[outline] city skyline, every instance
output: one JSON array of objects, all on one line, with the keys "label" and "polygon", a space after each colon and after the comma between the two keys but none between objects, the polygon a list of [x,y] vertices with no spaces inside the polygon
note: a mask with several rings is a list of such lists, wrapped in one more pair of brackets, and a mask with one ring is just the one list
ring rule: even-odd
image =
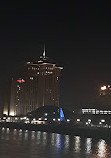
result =
[{"label": "city skyline", "polygon": [[[101,85],[106,84],[111,84],[111,73],[110,75],[111,64],[110,60],[111,54],[110,38],[111,34],[110,30],[111,26],[110,18],[111,14],[108,4],[103,5],[103,1],[99,2],[99,1],[88,2],[78,1],[73,6],[71,2],[70,3],[62,2],[51,2],[53,3],[38,2],[38,5],[30,4],[27,1],[27,4],[23,3],[22,5],[16,3],[12,4],[6,3],[8,4],[2,3],[1,6],[1,16],[0,35],[1,33],[0,42],[1,43],[0,50],[0,69],[1,73],[0,90],[1,92],[6,80],[13,76],[13,72],[17,70],[18,67],[24,63],[24,61],[35,60],[42,54],[43,48],[43,44],[46,43],[46,48],[47,56],[51,57],[57,64],[64,67],[61,78],[61,87],[60,104],[63,106],[68,107],[72,109],[79,106],[92,104],[95,98],[99,93],[99,89]],[[2,100],[2,95],[0,91],[1,95],[0,100]]]}]

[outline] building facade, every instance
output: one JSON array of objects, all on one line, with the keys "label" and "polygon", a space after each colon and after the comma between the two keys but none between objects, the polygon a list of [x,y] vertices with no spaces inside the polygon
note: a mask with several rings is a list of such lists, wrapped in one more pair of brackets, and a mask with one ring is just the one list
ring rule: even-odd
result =
[{"label": "building facade", "polygon": [[[27,62],[25,66],[25,71],[24,69],[23,77],[15,79],[12,79],[11,92],[10,103],[9,112],[8,112],[11,116],[24,114],[24,115],[28,113],[29,112],[33,111],[38,108],[44,106],[51,106],[49,105],[55,106],[59,106],[59,85],[60,73],[62,69],[62,67],[57,67],[55,64],[51,63],[50,59],[49,58],[45,56],[45,52],[44,50],[43,56],[39,58],[39,59],[36,63],[32,62]],[[5,115],[6,113],[6,107],[4,113]]]}]

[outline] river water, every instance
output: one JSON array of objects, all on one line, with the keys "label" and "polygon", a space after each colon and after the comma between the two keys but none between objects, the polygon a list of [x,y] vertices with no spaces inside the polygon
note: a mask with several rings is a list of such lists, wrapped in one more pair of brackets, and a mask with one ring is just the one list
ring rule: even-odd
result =
[{"label": "river water", "polygon": [[96,138],[91,138],[76,136],[68,135],[64,135],[52,133],[30,131],[15,130],[11,130],[8,128],[0,128],[0,158],[111,158],[111,140],[107,139],[107,140]]}]

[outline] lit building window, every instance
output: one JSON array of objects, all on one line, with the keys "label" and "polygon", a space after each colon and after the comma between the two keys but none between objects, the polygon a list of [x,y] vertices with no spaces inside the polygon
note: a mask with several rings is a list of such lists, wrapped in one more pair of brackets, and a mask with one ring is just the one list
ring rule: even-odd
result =
[{"label": "lit building window", "polygon": [[100,114],[103,114],[103,112],[104,111],[100,110]]},{"label": "lit building window", "polygon": [[96,114],[99,114],[99,110],[96,110]]},{"label": "lit building window", "polygon": [[91,119],[88,119],[88,122],[91,122]]},{"label": "lit building window", "polygon": [[100,121],[103,123],[106,121],[103,119]]},{"label": "lit building window", "polygon": [[3,114],[8,115],[8,111],[4,111]]},{"label": "lit building window", "polygon": [[10,112],[10,116],[14,116],[14,112]]},{"label": "lit building window", "polygon": [[33,77],[30,77],[30,80],[33,80]]}]

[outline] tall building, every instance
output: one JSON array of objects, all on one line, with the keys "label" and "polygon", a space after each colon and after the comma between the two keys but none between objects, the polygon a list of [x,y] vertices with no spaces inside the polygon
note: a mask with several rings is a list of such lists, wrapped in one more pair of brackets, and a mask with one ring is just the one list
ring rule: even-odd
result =
[{"label": "tall building", "polygon": [[[60,73],[62,69],[62,67],[57,67],[55,64],[51,63],[50,59],[49,58],[45,56],[45,49],[43,53],[43,54],[36,63],[32,62],[27,62],[25,66],[25,70],[21,78],[13,79],[12,78],[11,93],[10,102],[9,115],[13,115],[12,116],[16,115],[25,114],[34,110],[40,107],[49,105],[55,106],[59,106],[59,87]],[[4,114],[5,113],[7,113],[5,108]]]}]

